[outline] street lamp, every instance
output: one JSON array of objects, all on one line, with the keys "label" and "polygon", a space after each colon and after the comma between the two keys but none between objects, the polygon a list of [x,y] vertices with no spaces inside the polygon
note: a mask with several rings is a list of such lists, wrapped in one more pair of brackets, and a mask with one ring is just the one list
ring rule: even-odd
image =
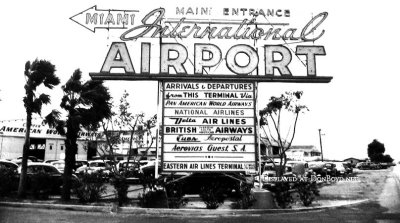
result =
[{"label": "street lamp", "polygon": [[321,129],[318,129],[319,133],[320,146],[321,152],[321,157],[322,163],[324,161],[323,156],[322,140],[321,135]]}]

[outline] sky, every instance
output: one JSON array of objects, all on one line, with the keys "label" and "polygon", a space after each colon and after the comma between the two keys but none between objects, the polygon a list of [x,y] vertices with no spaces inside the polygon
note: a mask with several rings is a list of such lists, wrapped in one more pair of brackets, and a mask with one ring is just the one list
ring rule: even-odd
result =
[{"label": "sky", "polygon": [[[143,3],[128,1],[56,1],[44,0],[28,1],[15,0],[5,2],[5,8],[0,15],[2,26],[0,37],[2,44],[0,59],[2,67],[0,86],[0,120],[24,119],[26,115],[22,102],[24,94],[24,64],[37,58],[49,60],[55,65],[62,84],[66,82],[76,68],[82,69],[84,79],[89,79],[88,72],[99,72],[112,42],[120,41],[121,30],[108,31],[103,29],[92,32],[72,21],[70,17],[95,5],[100,9],[113,9],[136,10],[144,13],[163,6],[171,17],[177,7],[211,7],[215,14],[223,8],[238,7],[290,9],[291,17],[281,19],[295,26],[307,23],[313,15],[322,12],[328,12],[328,16],[321,28],[326,32],[313,44],[325,46],[326,56],[317,58],[317,76],[333,76],[331,83],[314,84],[260,83],[258,94],[259,108],[264,107],[271,96],[278,96],[286,91],[299,90],[304,91],[303,103],[307,105],[310,111],[300,116],[294,145],[314,145],[320,149],[318,129],[321,129],[324,157],[340,159],[351,157],[367,158],[367,145],[376,139],[385,144],[386,153],[400,161],[400,151],[397,138],[400,121],[398,113],[398,55],[400,45],[396,39],[400,33],[396,21],[400,21],[395,1],[297,1],[230,1],[229,4],[212,1],[149,1]],[[114,100],[118,101],[124,90],[128,90],[133,113],[144,112],[149,116],[157,112],[157,82],[145,81],[106,81]],[[51,105],[45,106],[42,113],[46,115],[52,108],[58,108],[62,94],[61,89],[57,87],[51,92],[52,100]],[[297,58],[293,58],[292,72],[304,74],[304,67],[298,66],[299,62]],[[128,42],[133,49],[139,45],[133,42]]]}]

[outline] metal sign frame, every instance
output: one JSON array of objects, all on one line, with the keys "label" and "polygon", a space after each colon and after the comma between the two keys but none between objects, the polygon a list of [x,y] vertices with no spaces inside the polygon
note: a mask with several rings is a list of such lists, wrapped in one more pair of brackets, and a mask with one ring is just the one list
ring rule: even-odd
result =
[{"label": "metal sign frame", "polygon": [[[259,153],[257,146],[257,122],[258,122],[256,110],[257,94],[256,92],[257,82],[241,81],[240,82],[236,81],[222,82],[200,81],[190,81],[193,83],[233,83],[231,84],[240,83],[248,83],[252,85],[252,89],[251,91],[253,95],[252,100],[251,98],[252,104],[252,111],[253,126],[252,124],[253,131],[251,135],[247,135],[252,137],[252,142],[250,142],[254,144],[254,160],[248,161],[241,161],[251,163],[255,166],[253,169],[243,170],[195,170],[196,169],[179,171],[175,170],[165,170],[164,165],[165,157],[164,159],[165,149],[165,133],[164,131],[166,124],[164,121],[165,119],[165,102],[166,98],[165,95],[166,93],[165,84],[167,81],[164,81],[162,83],[162,126],[161,142],[162,140],[161,147],[162,154],[161,157],[161,164],[163,172],[254,172],[258,169],[257,166],[257,157]],[[181,80],[175,81],[169,81],[167,82],[176,83],[191,83]],[[209,162],[224,163],[224,161],[200,161],[203,162]],[[192,163],[197,161],[187,161],[188,164]],[[234,116],[229,118],[239,118]],[[207,118],[206,116],[201,118]],[[226,118],[224,117],[218,117],[221,118]],[[213,100],[218,100],[217,98]],[[229,153],[232,154],[233,152]]]}]

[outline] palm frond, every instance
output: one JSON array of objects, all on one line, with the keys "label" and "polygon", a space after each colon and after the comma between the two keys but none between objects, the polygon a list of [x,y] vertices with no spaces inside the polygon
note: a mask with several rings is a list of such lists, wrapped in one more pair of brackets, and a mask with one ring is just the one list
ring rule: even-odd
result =
[{"label": "palm frond", "polygon": [[30,71],[29,73],[31,65],[30,61],[27,61],[25,64],[25,73],[24,71],[25,76],[29,77],[30,75]]},{"label": "palm frond", "polygon": [[67,82],[62,88],[64,91],[65,92],[74,92],[78,93],[81,91],[82,87],[81,79],[82,75],[80,70],[78,69],[76,69],[70,78]]},{"label": "palm frond", "polygon": [[52,89],[54,89],[52,88],[60,83],[60,79],[53,73],[54,74],[48,74],[45,79],[43,83],[47,88]]},{"label": "palm frond", "polygon": [[61,113],[57,110],[52,110],[49,114],[45,116],[44,121],[43,120],[44,124],[46,124],[50,126],[48,127],[55,128],[57,125],[57,123],[60,119]]},{"label": "palm frond", "polygon": [[41,94],[38,98],[42,103],[43,104],[49,104],[51,102],[50,97],[49,95],[45,94]]}]

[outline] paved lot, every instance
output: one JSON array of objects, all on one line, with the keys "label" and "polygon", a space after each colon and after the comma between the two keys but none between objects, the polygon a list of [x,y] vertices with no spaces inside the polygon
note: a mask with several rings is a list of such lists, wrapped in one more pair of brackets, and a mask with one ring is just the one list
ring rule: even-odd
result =
[{"label": "paved lot", "polygon": [[194,222],[250,222],[254,223],[259,222],[301,222],[305,221],[312,222],[400,222],[399,203],[399,167],[386,170],[368,170],[358,171],[359,181],[353,181],[339,182],[326,186],[321,189],[321,199],[329,198],[339,200],[344,200],[364,198],[368,198],[369,202],[358,204],[358,205],[303,212],[277,213],[262,214],[264,213],[250,214],[225,215],[218,211],[198,211],[198,213],[189,215],[179,214],[179,210],[171,210],[174,215],[162,213],[140,214],[118,213],[103,213],[76,211],[24,208],[0,207],[0,222],[83,222],[87,223],[94,222],[98,223],[105,222],[163,222],[167,223]]}]

